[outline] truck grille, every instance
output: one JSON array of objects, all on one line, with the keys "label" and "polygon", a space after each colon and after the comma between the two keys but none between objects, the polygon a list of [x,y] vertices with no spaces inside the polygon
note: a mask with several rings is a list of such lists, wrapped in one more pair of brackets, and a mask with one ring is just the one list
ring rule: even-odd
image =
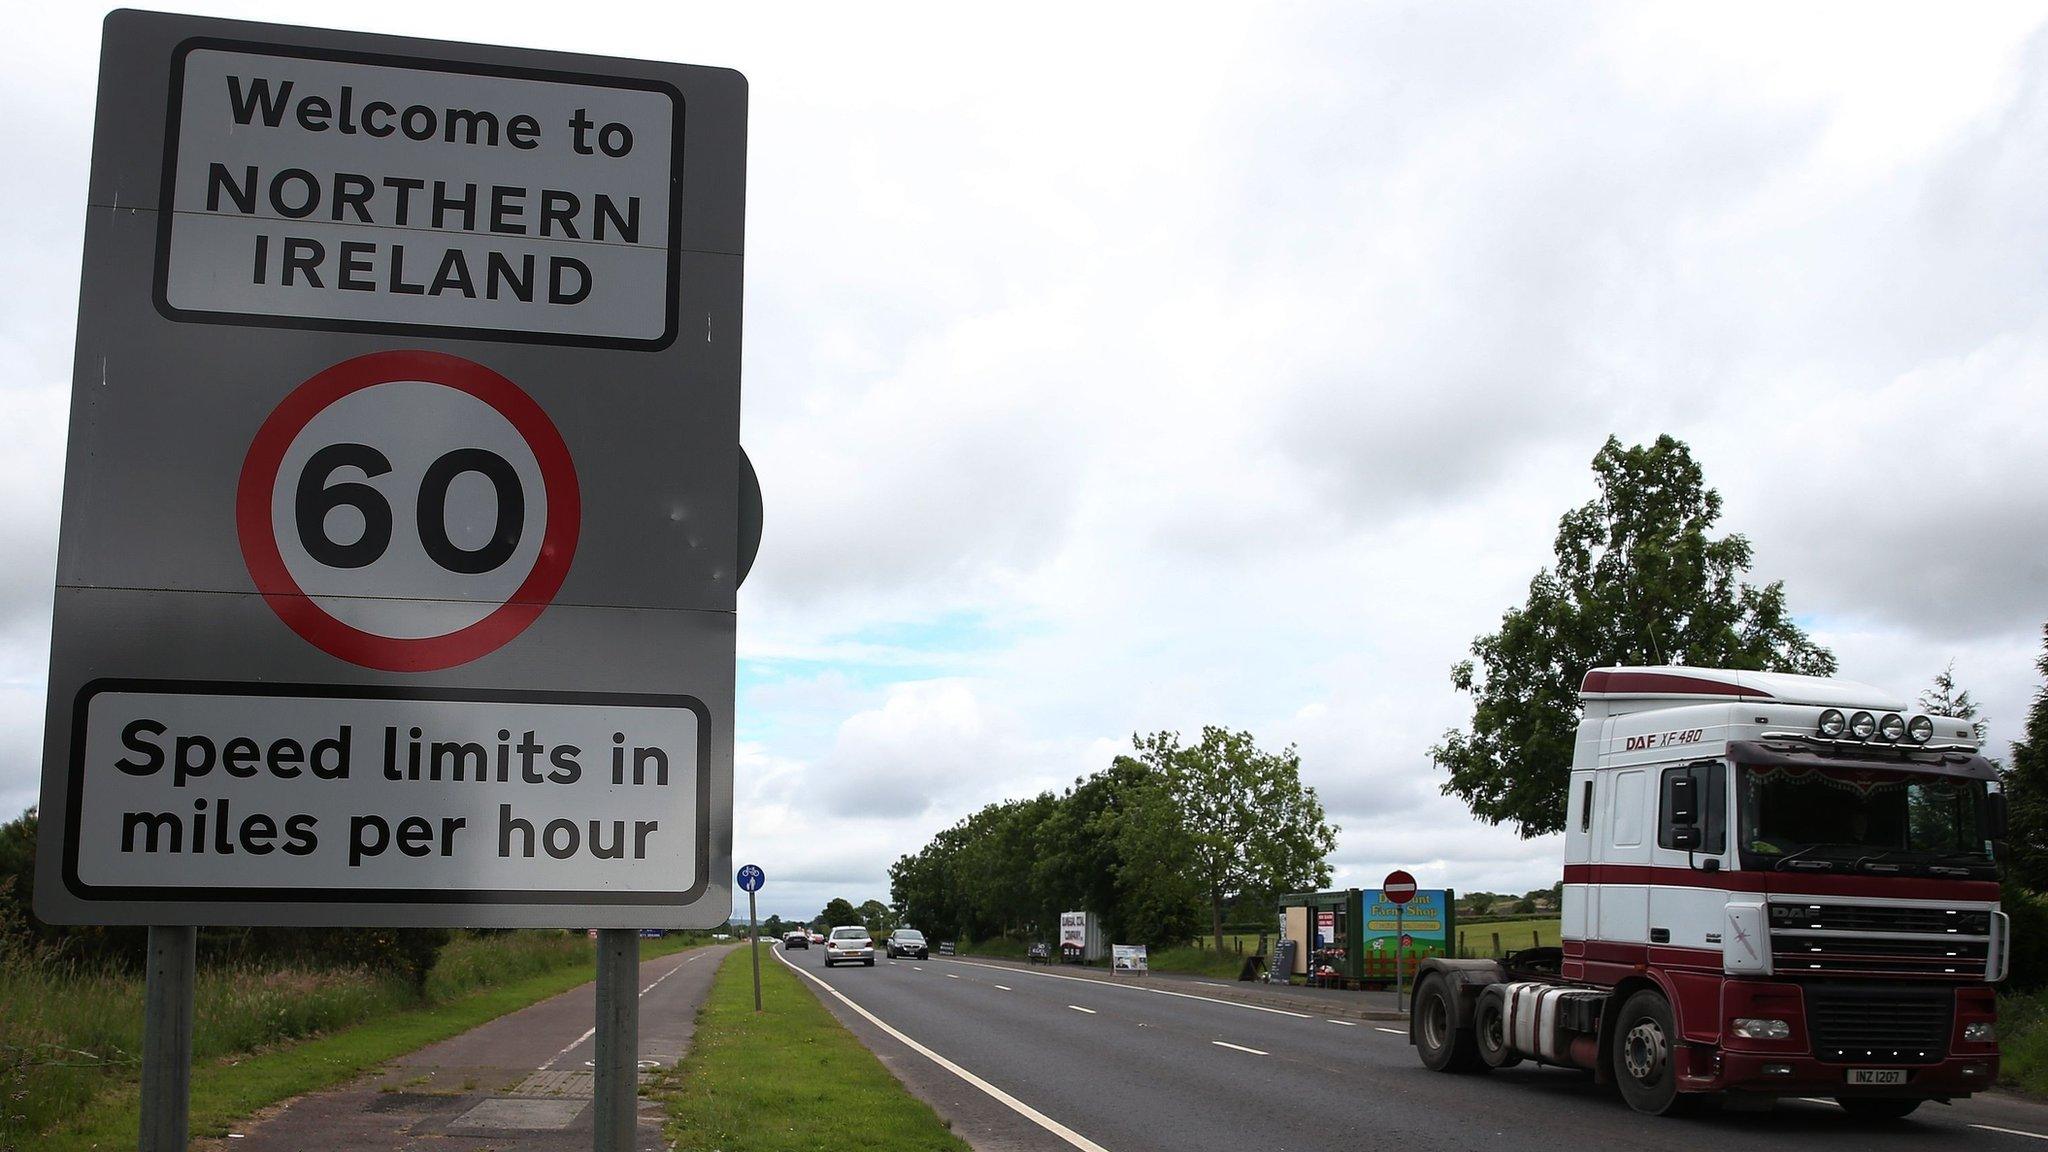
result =
[{"label": "truck grille", "polygon": [[1778,975],[1902,976],[1960,980],[1981,980],[1986,972],[1988,943],[1980,939],[1957,939],[1935,936],[1924,938],[1857,938],[1804,935],[1781,932],[1772,933],[1773,967]]},{"label": "truck grille", "polygon": [[1916,933],[1951,935],[1983,935],[1989,933],[1990,913],[1981,909],[1956,910],[1939,908],[1807,903],[1773,901],[1769,909],[1772,928],[1783,930],[1817,930]]},{"label": "truck grille", "polygon": [[1876,1061],[1888,1064],[1926,1064],[1941,1060],[1947,1053],[1952,1025],[1955,992],[1948,988],[1900,988],[1817,984],[1804,987],[1807,1018],[1815,1056],[1824,1061],[1840,1063]]}]

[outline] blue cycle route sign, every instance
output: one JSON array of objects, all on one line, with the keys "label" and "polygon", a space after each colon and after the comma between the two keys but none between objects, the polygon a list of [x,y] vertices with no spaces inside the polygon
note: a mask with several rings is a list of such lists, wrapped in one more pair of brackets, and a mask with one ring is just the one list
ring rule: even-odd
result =
[{"label": "blue cycle route sign", "polygon": [[758,891],[763,887],[765,880],[765,874],[758,865],[748,864],[738,869],[737,880],[739,886],[742,890],[750,893]]}]

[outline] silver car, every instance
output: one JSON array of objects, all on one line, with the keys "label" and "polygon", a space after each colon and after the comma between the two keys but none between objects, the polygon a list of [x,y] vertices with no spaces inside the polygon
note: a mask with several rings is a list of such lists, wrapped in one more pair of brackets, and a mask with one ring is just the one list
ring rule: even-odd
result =
[{"label": "silver car", "polygon": [[855,962],[873,966],[875,962],[873,943],[866,928],[857,926],[846,926],[833,928],[825,943],[826,952],[825,963],[828,968],[839,962]]}]

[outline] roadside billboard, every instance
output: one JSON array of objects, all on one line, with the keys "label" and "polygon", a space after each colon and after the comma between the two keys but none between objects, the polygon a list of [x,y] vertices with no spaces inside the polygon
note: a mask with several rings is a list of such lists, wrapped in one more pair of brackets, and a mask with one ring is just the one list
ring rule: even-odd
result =
[{"label": "roadside billboard", "polygon": [[1451,893],[1444,889],[1417,889],[1404,908],[1387,899],[1383,890],[1365,891],[1365,923],[1361,941],[1371,954],[1392,958],[1401,935],[1405,933],[1409,940],[1406,955],[1416,959],[1430,955],[1449,956],[1455,943]]},{"label": "roadside billboard", "polygon": [[1142,974],[1148,971],[1148,956],[1147,945],[1113,945],[1113,971],[1121,973],[1131,973]]}]

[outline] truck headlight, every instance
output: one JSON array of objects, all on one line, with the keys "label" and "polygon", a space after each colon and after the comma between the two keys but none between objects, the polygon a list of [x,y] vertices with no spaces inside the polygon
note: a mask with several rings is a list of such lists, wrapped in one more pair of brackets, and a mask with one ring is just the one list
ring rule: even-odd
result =
[{"label": "truck headlight", "polygon": [[1732,1030],[1735,1036],[1746,1039],[1767,1040],[1789,1040],[1790,1031],[1788,1022],[1782,1019],[1768,1018],[1734,1018]]},{"label": "truck headlight", "polygon": [[1976,1021],[1965,1024],[1962,1039],[1969,1043],[1995,1043],[1997,1038],[1995,1024],[1991,1021]]}]

